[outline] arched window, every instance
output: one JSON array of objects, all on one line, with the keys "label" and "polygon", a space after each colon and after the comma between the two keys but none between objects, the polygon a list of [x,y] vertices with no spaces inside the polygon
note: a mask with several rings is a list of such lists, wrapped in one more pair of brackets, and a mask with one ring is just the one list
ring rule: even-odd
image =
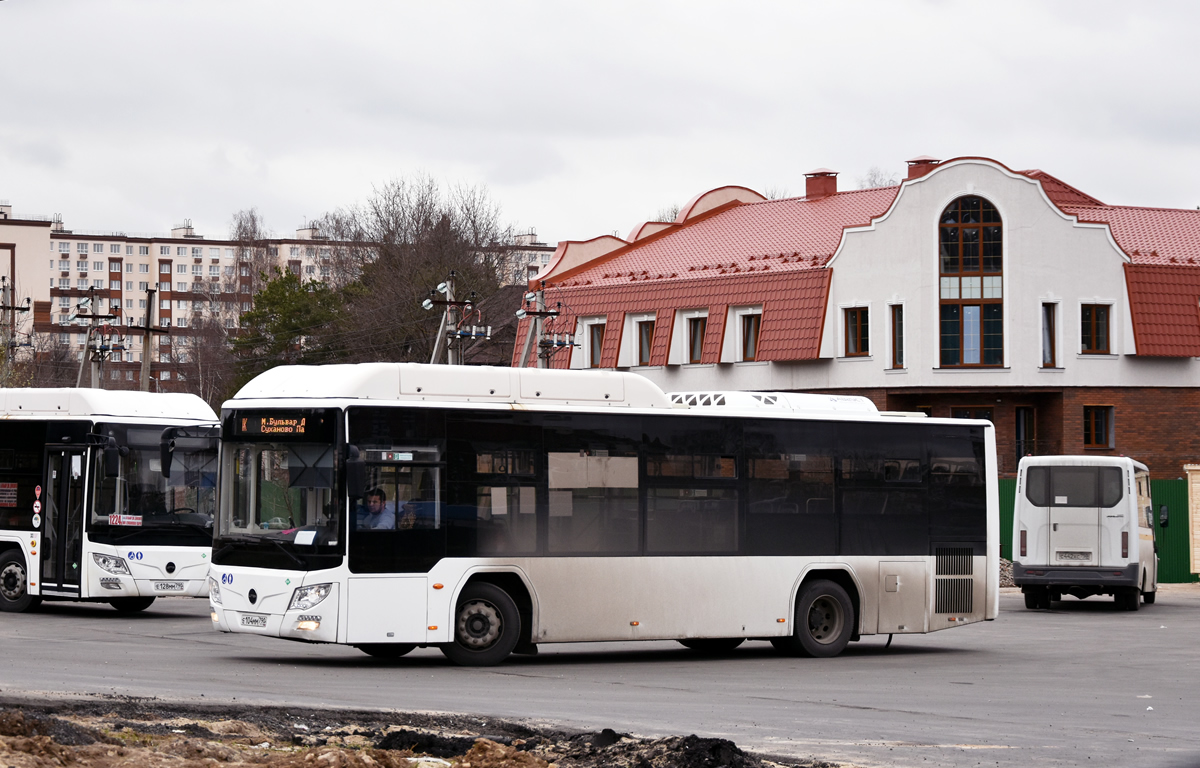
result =
[{"label": "arched window", "polygon": [[942,213],[939,225],[940,317],[940,363],[941,367],[960,366],[1002,366],[1004,360],[1002,276],[1003,231],[1000,216],[991,202],[976,196],[964,196],[951,203]]}]

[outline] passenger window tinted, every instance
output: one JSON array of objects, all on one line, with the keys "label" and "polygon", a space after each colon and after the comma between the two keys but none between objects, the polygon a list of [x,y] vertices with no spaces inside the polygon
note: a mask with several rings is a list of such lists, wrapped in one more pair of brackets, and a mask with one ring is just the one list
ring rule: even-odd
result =
[{"label": "passenger window tinted", "polygon": [[735,489],[711,488],[654,488],[649,490],[647,497],[647,519],[646,524],[647,552],[656,553],[670,552],[685,553],[736,552],[738,548],[737,533],[737,493]]},{"label": "passenger window tinted", "polygon": [[834,503],[833,425],[801,422],[747,422],[744,434],[748,479],[748,513],[746,525],[746,552],[753,555],[805,555],[837,551],[837,526]]},{"label": "passenger window tinted", "polygon": [[927,553],[929,549],[929,519],[926,502],[926,468],[922,429],[909,425],[886,425],[845,423],[838,426],[838,450],[841,488],[840,552],[845,555],[873,555]]},{"label": "passenger window tinted", "polygon": [[1032,505],[1043,507],[1113,507],[1123,499],[1123,471],[1120,467],[1055,466],[1051,467],[1028,467],[1026,474],[1026,497]]},{"label": "passenger window tinted", "polygon": [[[638,447],[636,423],[626,419],[611,419],[593,415],[557,416],[547,421],[544,436],[547,453],[548,488],[548,552],[553,553],[588,553],[633,554],[639,551]],[[628,435],[614,429],[614,423],[629,427]]]}]

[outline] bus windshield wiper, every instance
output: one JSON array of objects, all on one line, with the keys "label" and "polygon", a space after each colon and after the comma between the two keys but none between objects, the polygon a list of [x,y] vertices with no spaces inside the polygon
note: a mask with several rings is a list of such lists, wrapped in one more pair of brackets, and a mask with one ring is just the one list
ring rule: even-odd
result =
[{"label": "bus windshield wiper", "polygon": [[279,539],[264,537],[264,540],[268,541],[273,544],[292,559],[294,562],[302,568],[308,568],[307,563],[292,551]]}]

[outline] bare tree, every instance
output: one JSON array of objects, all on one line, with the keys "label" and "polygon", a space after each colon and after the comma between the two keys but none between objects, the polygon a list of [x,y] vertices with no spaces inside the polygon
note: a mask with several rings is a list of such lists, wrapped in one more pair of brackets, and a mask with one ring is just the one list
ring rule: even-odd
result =
[{"label": "bare tree", "polygon": [[268,241],[272,236],[257,209],[252,207],[235,213],[230,226],[230,239],[237,243],[238,252],[239,270],[244,266],[248,268],[251,295],[260,289],[268,274],[278,261],[278,255],[274,253]]},{"label": "bare tree", "polygon": [[773,200],[785,199],[793,196],[786,187],[773,186],[766,189],[763,194],[766,199]]},{"label": "bare tree", "polygon": [[346,306],[334,328],[315,329],[307,343],[323,345],[348,361],[428,361],[433,348],[441,313],[421,308],[432,289],[454,272],[460,300],[473,293],[482,299],[496,290],[515,239],[511,228],[501,223],[499,207],[484,188],[460,185],[445,191],[434,178],[423,175],[388,182],[377,189],[364,205],[331,213],[317,222],[336,253],[332,287],[340,289]]},{"label": "bare tree", "polygon": [[658,213],[650,220],[658,222],[675,222],[682,208],[677,204],[672,204],[659,209]]},{"label": "bare tree", "polygon": [[892,173],[886,171],[877,166],[871,166],[866,173],[866,174],[858,178],[859,189],[863,189],[893,186],[899,184],[899,177]]}]

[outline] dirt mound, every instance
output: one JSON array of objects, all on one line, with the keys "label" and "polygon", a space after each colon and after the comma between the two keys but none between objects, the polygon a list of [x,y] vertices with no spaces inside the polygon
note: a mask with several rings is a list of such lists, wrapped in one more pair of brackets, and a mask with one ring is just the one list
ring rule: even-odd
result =
[{"label": "dirt mound", "polygon": [[277,708],[178,707],[147,699],[45,705],[39,709],[23,701],[21,709],[0,709],[0,768],[299,768],[788,768],[834,768],[834,764],[817,761],[773,762],[745,752],[728,740],[695,736],[641,739],[606,728],[595,732],[571,733],[519,723],[466,716],[410,713],[287,711]]}]

